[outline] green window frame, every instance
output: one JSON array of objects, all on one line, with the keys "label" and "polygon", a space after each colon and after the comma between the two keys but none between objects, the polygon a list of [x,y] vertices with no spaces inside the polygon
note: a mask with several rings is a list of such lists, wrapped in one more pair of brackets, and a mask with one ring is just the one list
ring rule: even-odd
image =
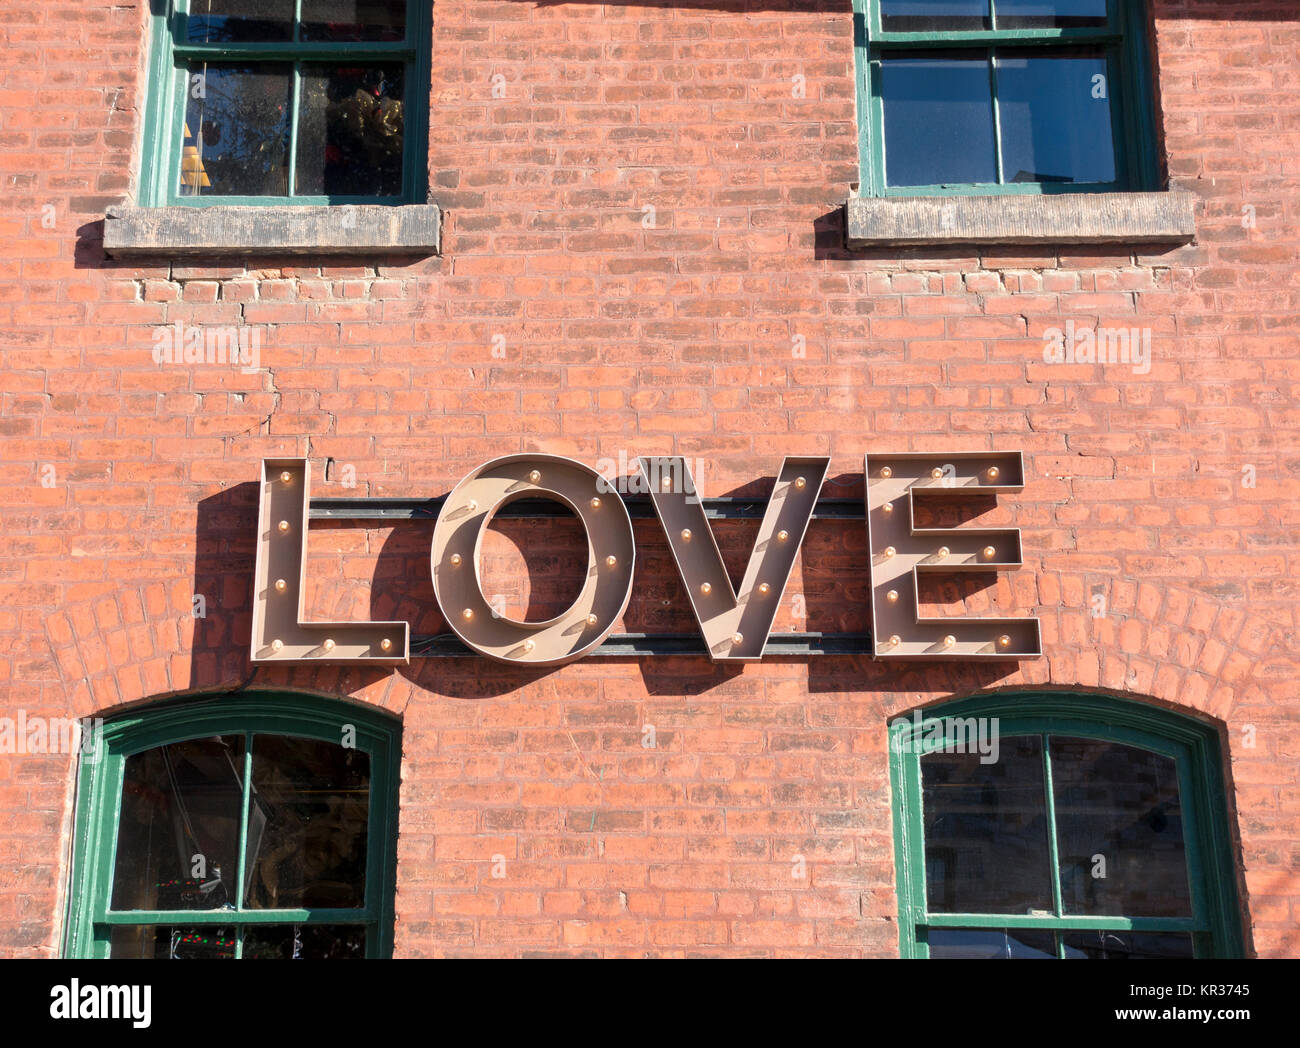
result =
[{"label": "green window frame", "polygon": [[[889,197],[1075,193],[1158,190],[1160,177],[1155,150],[1153,93],[1145,0],[1107,0],[1107,23],[1102,27],[998,28],[998,0],[990,0],[990,28],[905,32],[883,30],[881,0],[853,0],[857,67],[856,75],[861,179],[860,196]],[[1002,132],[997,93],[996,57],[1011,48],[1021,56],[1033,50],[1048,58],[1052,52],[1087,46],[1103,50],[1107,69],[1107,93],[1115,151],[1115,180],[1110,182],[1007,182],[1002,167]],[[936,51],[981,53],[989,59],[995,158],[999,181],[993,182],[893,186],[887,185],[882,57],[919,57]]]},{"label": "green window frame", "polygon": [[[408,0],[404,41],[312,42],[299,40],[304,0],[294,0],[293,39],[284,42],[188,43],[188,18],[193,0],[155,0],[152,19],[151,48],[139,194],[143,206],[300,206],[362,204],[395,205],[426,203],[428,194],[427,156],[432,4],[425,0]],[[205,60],[216,62],[292,62],[292,107],[287,148],[287,195],[184,195],[179,192],[185,136],[187,98],[190,87],[187,63]],[[404,72],[402,191],[395,195],[301,195],[294,193],[304,64],[331,60],[403,62]]]},{"label": "green window frame", "polygon": [[[90,759],[83,755],[79,770],[64,956],[71,958],[109,958],[113,928],[168,925],[212,929],[233,929],[235,959],[242,959],[245,934],[251,928],[323,925],[364,927],[366,958],[386,958],[392,955],[401,723],[387,714],[333,699],[255,692],[168,703],[132,711],[107,721]],[[112,910],[111,905],[126,760],[131,755],[186,741],[243,734],[243,761],[238,779],[242,795],[237,885],[244,885],[254,735],[288,736],[341,744],[345,724],[355,728],[354,748],[369,755],[370,774],[366,843],[364,906],[354,909],[276,909],[248,907],[241,891],[233,907],[213,909],[151,910]]]},{"label": "green window frame", "polygon": [[[1191,934],[1195,958],[1241,957],[1242,941],[1236,874],[1218,737],[1212,728],[1185,715],[1103,695],[1072,693],[1024,693],[978,697],[946,703],[891,722],[889,734],[901,955],[905,958],[929,958],[928,934],[935,929],[1054,932],[1057,958],[1065,958],[1064,932],[1173,932]],[[946,718],[998,718],[1001,741],[1016,735],[1041,735],[1053,905],[1052,914],[936,913],[927,909],[925,843],[922,804],[921,757],[937,748],[958,742]],[[1192,912],[1190,917],[1140,917],[1125,915],[1068,915],[1063,908],[1050,752],[1045,739],[1051,735],[1115,742],[1171,758],[1176,762]]]}]

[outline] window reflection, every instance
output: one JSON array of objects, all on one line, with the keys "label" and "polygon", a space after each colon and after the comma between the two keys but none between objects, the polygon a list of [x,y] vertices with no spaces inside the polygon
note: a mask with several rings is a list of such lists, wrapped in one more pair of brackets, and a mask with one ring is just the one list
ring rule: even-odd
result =
[{"label": "window reflection", "polygon": [[921,758],[927,894],[927,907],[933,913],[1025,913],[1035,910],[1049,912],[1052,906],[1047,818],[1041,742],[1039,736],[1018,736],[1002,740],[998,762],[984,765],[978,753],[930,753]]},{"label": "window reflection", "polygon": [[250,908],[357,908],[364,907],[370,770],[368,754],[330,742],[281,736],[257,735],[253,747],[253,789],[249,811],[248,855],[249,881],[247,904]]},{"label": "window reflection", "polygon": [[288,144],[291,124],[292,66],[288,63],[219,64],[202,61],[190,63],[179,192],[181,196],[286,195],[288,183]]},{"label": "window reflection", "polygon": [[235,735],[186,741],[153,749],[127,757],[125,764],[112,897],[113,909],[158,910],[217,909],[233,904],[237,877],[244,746],[243,736]]},{"label": "window reflection", "polygon": [[922,57],[885,57],[881,64],[881,88],[884,108],[886,177],[889,186],[916,186],[952,183],[992,183],[997,181],[991,83],[987,56],[945,54]]},{"label": "window reflection", "polygon": [[1052,737],[1051,745],[1062,897],[1066,913],[1167,917],[1188,916],[1192,913],[1176,762],[1172,758],[1121,744],[1088,739]]}]

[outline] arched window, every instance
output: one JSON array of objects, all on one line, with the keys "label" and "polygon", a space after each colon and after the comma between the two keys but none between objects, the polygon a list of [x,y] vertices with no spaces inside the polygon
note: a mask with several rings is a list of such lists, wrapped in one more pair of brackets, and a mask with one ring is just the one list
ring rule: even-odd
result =
[{"label": "arched window", "polygon": [[334,700],[281,694],[249,693],[167,704],[125,714],[106,723],[94,751],[81,757],[66,954],[74,957],[221,958],[225,959],[382,957],[391,955],[400,725],[386,714]]},{"label": "arched window", "polygon": [[1088,959],[1240,956],[1241,949],[1238,902],[1217,737],[1210,728],[1186,716],[1104,696],[1046,693],[977,697],[898,718],[889,726],[902,956]]}]

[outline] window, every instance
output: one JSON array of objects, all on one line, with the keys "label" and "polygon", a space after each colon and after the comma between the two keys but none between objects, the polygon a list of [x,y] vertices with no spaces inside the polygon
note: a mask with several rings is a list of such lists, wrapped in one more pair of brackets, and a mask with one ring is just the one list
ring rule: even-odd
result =
[{"label": "window", "polygon": [[187,959],[337,959],[388,956],[392,948],[399,731],[386,715],[332,700],[248,694],[166,706],[122,716],[105,725],[102,742],[80,770],[67,954],[76,957]]},{"label": "window", "polygon": [[1086,192],[1155,189],[1144,11],[1141,0],[857,0],[863,196]]},{"label": "window", "polygon": [[144,204],[394,204],[423,202],[427,194],[426,155],[429,3],[402,0],[168,0],[156,20],[141,199]]},{"label": "window", "polygon": [[1045,694],[983,697],[947,705],[891,724],[891,775],[894,791],[902,955],[941,958],[1119,959],[1234,956],[1240,953],[1239,911],[1216,736],[1206,726],[1180,715],[1104,697]]}]

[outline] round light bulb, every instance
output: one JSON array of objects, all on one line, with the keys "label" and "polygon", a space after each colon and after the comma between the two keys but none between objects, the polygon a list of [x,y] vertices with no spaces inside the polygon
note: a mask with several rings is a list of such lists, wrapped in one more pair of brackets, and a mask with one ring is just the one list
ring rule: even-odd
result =
[{"label": "round light bulb", "polygon": [[666,476],[661,479],[661,486],[662,490],[669,491],[672,487],[672,479]]},{"label": "round light bulb", "polygon": [[882,507],[882,511],[886,514],[892,514],[894,510],[894,506],[893,503],[885,503]]},{"label": "round light bulb", "polygon": [[796,478],[795,483],[796,488],[801,490],[807,487],[807,479],[801,476]]},{"label": "round light bulb", "polygon": [[593,613],[587,615],[586,622],[588,626],[594,626],[597,624],[598,620],[597,616]]},{"label": "round light bulb", "polygon": [[881,468],[880,472],[880,476],[885,479],[891,478],[893,474],[891,468],[887,466]]},{"label": "round light bulb", "polygon": [[994,480],[998,478],[1000,472],[998,467],[993,466],[988,469],[986,474],[990,480]]},{"label": "round light bulb", "polygon": [[283,579],[278,579],[275,583],[275,590],[282,593],[287,589],[287,582]]},{"label": "round light bulb", "polygon": [[758,590],[761,595],[767,595],[770,591],[770,584],[764,582],[759,585]]},{"label": "round light bulb", "polygon": [[887,594],[887,600],[892,603],[896,602],[900,596],[896,590],[890,590]]},{"label": "round light bulb", "polygon": [[950,648],[954,646],[956,642],[955,636],[951,635],[946,635],[943,640],[943,646],[946,648]]},{"label": "round light bulb", "polygon": [[287,533],[290,529],[290,523],[286,520],[281,520],[278,525],[278,529],[282,534]]},{"label": "round light bulb", "polygon": [[896,549],[892,546],[887,546],[883,552],[884,556],[887,558],[892,558],[896,553]]},{"label": "round light bulb", "polygon": [[700,593],[706,596],[710,594],[712,589],[711,584],[707,582],[700,585]]},{"label": "round light bulb", "polygon": [[462,611],[462,617],[465,621],[469,621],[473,619],[474,614],[473,609],[467,608]]},{"label": "round light bulb", "polygon": [[617,559],[615,555],[610,555],[606,557],[606,563],[608,567],[613,568],[617,566]]},{"label": "round light bulb", "polygon": [[936,554],[940,559],[945,558],[949,555],[950,551],[948,547],[944,546],[938,549]]},{"label": "round light bulb", "polygon": [[733,634],[732,641],[733,645],[740,645],[743,641],[743,634],[738,632]]},{"label": "round light bulb", "polygon": [[529,652],[533,651],[535,647],[535,642],[530,639],[525,641],[523,646],[525,651]]},{"label": "round light bulb", "polygon": [[381,642],[380,646],[382,651],[389,652],[393,649],[393,642],[389,638],[384,638]]},{"label": "round light bulb", "polygon": [[778,541],[783,543],[787,541],[789,537],[789,533],[785,530],[778,531],[777,537]]},{"label": "round light bulb", "polygon": [[283,642],[279,639],[274,639],[271,644],[271,648],[273,652],[280,652],[283,648]]},{"label": "round light bulb", "polygon": [[280,475],[280,479],[283,483],[287,484],[291,482],[292,478],[292,474],[288,471],[283,471]]},{"label": "round light bulb", "polygon": [[529,481],[534,484],[540,483],[541,478],[541,473],[537,470],[531,470],[528,476]]},{"label": "round light bulb", "polygon": [[931,470],[931,477],[934,479],[938,479],[942,478],[943,474],[943,470],[939,467],[936,467]]},{"label": "round light bulb", "polygon": [[1004,634],[999,637],[999,646],[1004,647],[1009,647],[1011,643],[1011,636]]},{"label": "round light bulb", "polygon": [[692,533],[690,529],[683,529],[680,534],[682,540],[686,542],[690,542],[692,538]]},{"label": "round light bulb", "polygon": [[335,643],[333,639],[326,638],[322,645],[324,651],[329,652],[333,651],[335,647]]},{"label": "round light bulb", "polygon": [[463,560],[462,556],[457,553],[450,556],[450,564],[454,567],[458,567],[462,564]]},{"label": "round light bulb", "polygon": [[996,553],[996,550],[992,545],[984,547],[983,551],[983,555],[986,559],[990,559],[994,557]]},{"label": "round light bulb", "polygon": [[593,510],[600,508],[601,502],[600,497],[593,497],[590,501],[590,505]]},{"label": "round light bulb", "polygon": [[895,634],[889,638],[888,645],[896,647],[901,643],[901,639],[899,635]]}]

